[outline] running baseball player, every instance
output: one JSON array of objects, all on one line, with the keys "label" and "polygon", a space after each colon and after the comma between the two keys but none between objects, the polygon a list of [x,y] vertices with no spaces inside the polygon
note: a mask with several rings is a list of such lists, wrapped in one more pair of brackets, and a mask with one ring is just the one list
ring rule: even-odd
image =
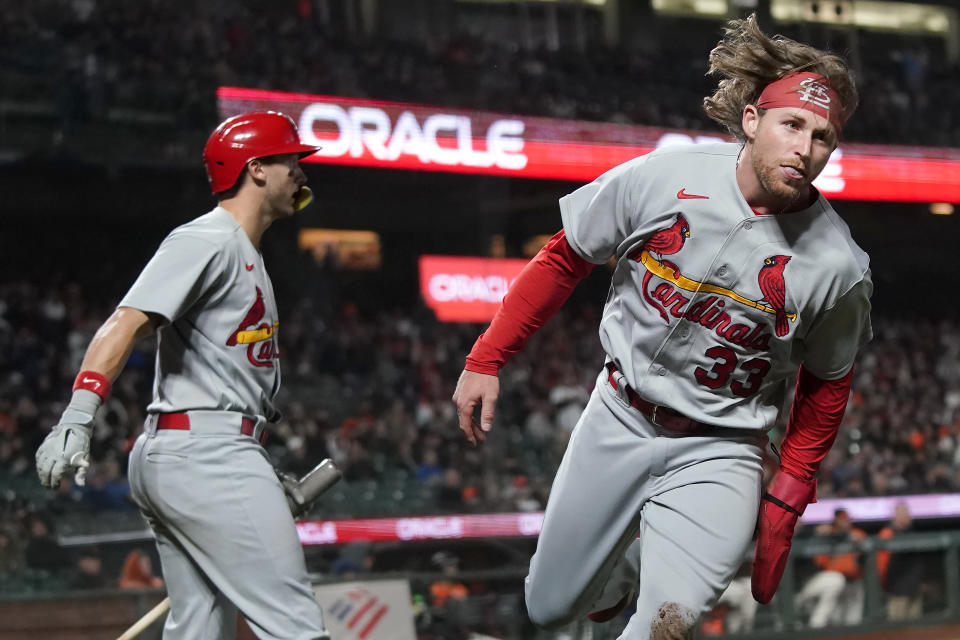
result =
[{"label": "running baseball player", "polygon": [[[562,625],[588,614],[595,622],[609,619],[635,600],[636,610],[621,638],[686,638],[733,578],[757,528],[759,536],[752,573],[752,592],[759,602],[769,602],[780,580],[797,518],[815,497],[815,473],[834,439],[846,405],[856,353],[871,337],[869,297],[872,289],[867,255],[853,242],[846,224],[811,184],[824,168],[858,99],[852,77],[841,58],[788,39],[764,35],[753,16],[728,23],[725,36],[710,54],[711,72],[723,77],[715,93],[703,101],[706,113],[736,136],[740,142],[664,148],[617,167],[560,200],[563,227],[520,274],[487,331],[474,343],[454,395],[461,429],[470,443],[481,443],[493,425],[501,367],[558,308],[593,267],[615,257],[616,265],[599,332],[607,359],[558,469],[525,586],[528,615],[545,628]],[[781,465],[761,501],[762,453],[785,396],[787,380],[798,374],[795,397],[781,449]]]},{"label": "running baseball player", "polygon": [[273,288],[259,248],[262,235],[274,221],[291,216],[313,198],[298,161],[319,148],[302,144],[292,119],[277,112],[252,112],[224,120],[207,140],[203,155],[211,187],[220,202],[214,210],[171,231],[106,323],[96,333],[86,353],[67,410],[36,452],[37,470],[43,485],[56,488],[64,474],[87,465],[94,416],[139,338],[157,332],[158,344],[153,398],[144,427],[130,454],[129,477],[132,495],[155,533],[171,605],[164,631],[164,639],[235,638],[238,609],[259,638],[315,640],[328,637],[308,576],[303,553],[283,488],[261,445],[267,423],[280,417],[274,402],[280,385],[277,337],[279,322]]}]

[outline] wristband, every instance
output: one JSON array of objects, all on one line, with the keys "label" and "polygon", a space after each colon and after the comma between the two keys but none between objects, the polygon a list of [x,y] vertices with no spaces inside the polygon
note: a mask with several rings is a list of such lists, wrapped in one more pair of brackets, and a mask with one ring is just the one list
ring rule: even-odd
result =
[{"label": "wristband", "polygon": [[105,401],[109,394],[111,387],[111,381],[103,375],[94,371],[86,370],[80,372],[76,378],[72,390],[75,391],[82,389],[92,392],[99,396],[101,400]]}]

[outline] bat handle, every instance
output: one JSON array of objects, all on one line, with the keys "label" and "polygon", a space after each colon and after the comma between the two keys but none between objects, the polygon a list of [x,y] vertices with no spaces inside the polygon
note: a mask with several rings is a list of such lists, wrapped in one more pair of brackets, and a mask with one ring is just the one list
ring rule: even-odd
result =
[{"label": "bat handle", "polygon": [[170,598],[166,597],[152,609],[125,631],[117,640],[132,640],[138,636],[168,611],[170,607]]}]

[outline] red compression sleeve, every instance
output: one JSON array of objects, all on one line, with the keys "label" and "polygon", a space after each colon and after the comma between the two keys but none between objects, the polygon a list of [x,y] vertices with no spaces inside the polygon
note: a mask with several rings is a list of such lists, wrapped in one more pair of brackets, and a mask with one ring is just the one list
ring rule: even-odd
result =
[{"label": "red compression sleeve", "polygon": [[850,392],[853,374],[853,368],[843,377],[836,380],[824,380],[813,375],[801,366],[797,380],[795,397],[792,405],[785,436],[780,448],[781,468],[787,473],[801,479],[812,479],[834,441],[844,414]]},{"label": "red compression sleeve", "polygon": [[566,240],[563,229],[550,239],[537,255],[521,272],[510,288],[487,331],[479,336],[466,360],[466,370],[496,376],[498,371],[513,355],[521,350],[528,338],[548,321],[564,303],[578,283],[588,275],[595,265],[580,257]]}]

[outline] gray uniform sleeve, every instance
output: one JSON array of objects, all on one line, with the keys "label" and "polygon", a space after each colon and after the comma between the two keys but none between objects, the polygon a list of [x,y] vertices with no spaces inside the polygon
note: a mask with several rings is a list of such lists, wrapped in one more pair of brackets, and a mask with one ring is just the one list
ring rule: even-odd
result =
[{"label": "gray uniform sleeve", "polygon": [[825,380],[832,380],[840,378],[847,374],[852,366],[858,352],[872,337],[872,327],[870,318],[872,285],[870,270],[866,270],[862,279],[847,291],[816,323],[804,339],[805,347],[803,367],[818,377]]},{"label": "gray uniform sleeve", "polygon": [[171,323],[182,315],[212,286],[223,270],[218,263],[222,260],[218,244],[176,231],[167,236],[118,306],[135,308],[146,313],[154,313],[162,316]]},{"label": "gray uniform sleeve", "polygon": [[615,254],[618,246],[639,227],[636,219],[640,213],[640,204],[643,200],[642,177],[646,156],[641,156],[611,169],[592,182],[563,197],[559,202],[566,239],[580,256],[595,264],[602,264]]}]

